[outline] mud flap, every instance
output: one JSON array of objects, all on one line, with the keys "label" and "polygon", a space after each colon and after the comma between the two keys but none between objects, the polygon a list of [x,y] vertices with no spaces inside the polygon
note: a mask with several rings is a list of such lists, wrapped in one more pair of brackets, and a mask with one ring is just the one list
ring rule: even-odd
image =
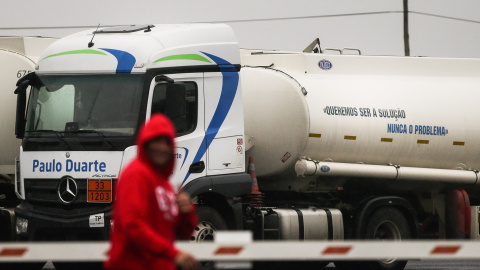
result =
[{"label": "mud flap", "polygon": [[466,191],[462,189],[455,189],[447,193],[446,200],[445,216],[446,222],[446,237],[450,239],[466,239],[470,238],[471,215],[470,206],[470,202],[469,197]]}]

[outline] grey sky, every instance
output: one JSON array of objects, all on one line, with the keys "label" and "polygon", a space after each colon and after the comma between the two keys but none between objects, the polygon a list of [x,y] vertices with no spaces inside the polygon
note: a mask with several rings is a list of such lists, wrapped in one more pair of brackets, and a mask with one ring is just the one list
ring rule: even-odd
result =
[{"label": "grey sky", "polygon": [[[320,38],[322,46],[335,48],[352,47],[361,49],[363,54],[376,55],[404,55],[402,0],[322,0],[312,1],[302,0],[290,1],[282,0],[270,1],[248,0],[239,1],[213,0],[196,1],[192,0],[161,1],[141,0],[71,0],[67,1],[49,0],[34,0],[20,1],[0,0],[0,35],[31,36],[48,36],[61,37],[82,30],[81,26],[116,25],[158,23],[210,22],[226,21],[234,29],[241,47],[301,51],[316,37]],[[448,57],[463,57],[480,58],[480,0],[409,0],[410,15],[410,42],[412,55]],[[425,13],[468,20],[463,21],[420,14]],[[359,13],[375,13],[367,15],[347,15]]]}]

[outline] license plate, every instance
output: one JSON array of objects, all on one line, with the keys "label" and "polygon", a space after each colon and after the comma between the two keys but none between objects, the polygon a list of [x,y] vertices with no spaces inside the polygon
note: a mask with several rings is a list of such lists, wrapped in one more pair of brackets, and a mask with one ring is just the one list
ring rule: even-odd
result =
[{"label": "license plate", "polygon": [[102,203],[107,203],[112,202],[112,180],[110,179],[88,179],[88,193],[87,202]]}]

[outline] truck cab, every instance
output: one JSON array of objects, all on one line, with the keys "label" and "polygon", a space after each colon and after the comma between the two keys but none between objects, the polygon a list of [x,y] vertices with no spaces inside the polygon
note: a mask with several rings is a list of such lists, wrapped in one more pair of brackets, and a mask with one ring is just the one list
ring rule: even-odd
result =
[{"label": "truck cab", "polygon": [[[111,203],[114,198],[115,183],[121,170],[136,154],[135,138],[139,129],[152,114],[163,113],[173,121],[177,133],[175,154],[176,164],[171,180],[174,187],[185,188],[194,196],[200,192],[218,189],[237,196],[251,190],[251,178],[245,171],[245,161],[243,121],[243,111],[239,81],[239,50],[231,29],[221,25],[142,25],[127,27],[115,27],[82,32],[62,39],[50,46],[40,58],[35,71],[19,80],[16,92],[18,96],[16,135],[23,140],[17,169],[17,194],[23,201],[16,209],[17,231],[22,240],[108,240],[112,212]],[[223,178],[228,174],[228,182]]]}]

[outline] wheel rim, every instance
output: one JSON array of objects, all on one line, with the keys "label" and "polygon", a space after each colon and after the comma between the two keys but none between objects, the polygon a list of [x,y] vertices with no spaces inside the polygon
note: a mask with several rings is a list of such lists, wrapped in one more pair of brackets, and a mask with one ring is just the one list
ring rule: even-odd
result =
[{"label": "wheel rim", "polygon": [[198,242],[208,241],[212,241],[215,239],[216,231],[215,227],[211,224],[207,222],[203,221],[196,226],[193,234],[191,238],[191,241]]},{"label": "wheel rim", "polygon": [[401,233],[398,227],[394,222],[388,221],[383,221],[385,222],[380,223],[375,230],[374,237],[373,236],[374,239],[383,240],[401,240]]},{"label": "wheel rim", "polygon": [[[394,222],[390,221],[385,221],[381,223],[380,223],[375,230],[374,234],[373,239],[380,240],[393,240],[400,241],[401,239],[401,234],[400,230],[396,224]],[[389,259],[381,260],[382,263],[386,264],[390,264],[396,261],[396,258],[387,258]]]}]

